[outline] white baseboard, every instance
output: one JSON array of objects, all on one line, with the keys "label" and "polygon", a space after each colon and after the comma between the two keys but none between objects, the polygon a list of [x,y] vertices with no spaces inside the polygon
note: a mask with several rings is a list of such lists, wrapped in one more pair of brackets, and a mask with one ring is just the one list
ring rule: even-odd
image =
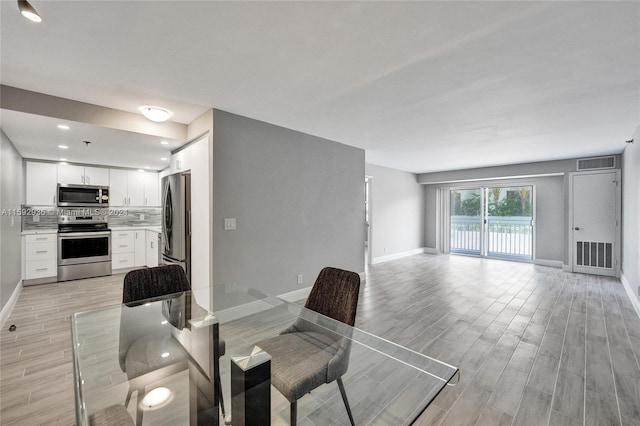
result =
[{"label": "white baseboard", "polygon": [[419,248],[412,250],[403,252],[384,256],[378,257],[372,259],[372,264],[376,264],[385,262],[398,259],[417,254],[421,254],[425,253],[425,248]]},{"label": "white baseboard", "polygon": [[561,261],[555,260],[539,259],[535,259],[533,264],[544,266],[546,266],[558,268],[564,268],[563,262]]},{"label": "white baseboard", "polygon": [[[238,319],[273,308],[272,304],[260,300],[256,300],[251,302],[214,312],[219,322],[222,324]],[[307,287],[282,294],[276,297],[292,303],[306,298],[310,292],[312,287]]]},{"label": "white baseboard", "polygon": [[311,292],[312,286],[307,287],[296,290],[276,296],[281,299],[291,303],[296,302],[302,299],[306,299],[310,292]]},{"label": "white baseboard", "polygon": [[5,305],[0,312],[0,328],[4,327],[5,322],[9,317],[15,305],[23,287],[22,280],[20,280],[17,284],[11,296]]},{"label": "white baseboard", "polygon": [[563,263],[562,268],[563,271],[566,272],[572,272],[572,270],[571,266]]},{"label": "white baseboard", "polygon": [[438,250],[435,248],[429,247],[425,247],[424,249],[424,253],[427,254],[438,254]]},{"label": "white baseboard", "polygon": [[633,289],[634,286],[630,283],[624,274],[621,274],[621,281],[627,293],[636,312],[636,313],[640,318],[640,298]]}]

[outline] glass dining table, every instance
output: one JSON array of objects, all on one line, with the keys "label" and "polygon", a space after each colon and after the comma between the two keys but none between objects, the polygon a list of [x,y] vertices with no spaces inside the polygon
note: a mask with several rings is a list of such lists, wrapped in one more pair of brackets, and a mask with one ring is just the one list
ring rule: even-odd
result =
[{"label": "glass dining table", "polygon": [[[233,306],[211,312],[199,306],[190,291],[139,302],[134,305],[117,305],[74,314],[71,319],[76,403],[76,420],[78,425],[186,425],[251,424],[244,416],[239,416],[239,407],[250,407],[254,393],[238,394],[238,367],[248,355],[262,350],[255,343],[276,335],[294,323],[302,321],[311,324],[321,333],[349,341],[348,369],[342,377],[355,425],[408,425],[414,422],[446,385],[454,385],[459,373],[457,368],[363,331],[252,288],[238,287],[230,299]],[[330,425],[351,424],[335,382],[320,386],[300,399],[297,405],[298,424]],[[289,425],[289,403],[273,386],[267,386],[268,416],[272,425]],[[220,405],[226,403],[226,412],[234,414],[225,418],[220,414]],[[219,338],[225,339],[221,348]]]}]

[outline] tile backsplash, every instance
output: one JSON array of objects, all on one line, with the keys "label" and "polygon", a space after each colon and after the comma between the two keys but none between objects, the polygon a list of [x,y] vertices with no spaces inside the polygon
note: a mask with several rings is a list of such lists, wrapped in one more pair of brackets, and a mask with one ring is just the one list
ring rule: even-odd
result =
[{"label": "tile backsplash", "polygon": [[[161,226],[161,207],[155,207],[141,208],[132,207],[130,208],[118,208],[104,209],[108,212],[107,217],[110,227],[115,227],[138,226],[142,227],[153,226]],[[57,229],[57,221],[58,215],[67,214],[76,214],[84,209],[71,208],[47,207],[22,205],[22,230]]]}]

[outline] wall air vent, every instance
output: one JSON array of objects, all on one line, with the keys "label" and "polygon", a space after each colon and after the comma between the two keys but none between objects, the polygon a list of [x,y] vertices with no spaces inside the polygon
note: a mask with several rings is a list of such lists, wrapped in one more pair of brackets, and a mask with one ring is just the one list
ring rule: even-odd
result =
[{"label": "wall air vent", "polygon": [[601,157],[581,159],[577,160],[577,171],[589,170],[606,169],[611,169],[615,168],[615,156],[609,156],[605,157]]}]

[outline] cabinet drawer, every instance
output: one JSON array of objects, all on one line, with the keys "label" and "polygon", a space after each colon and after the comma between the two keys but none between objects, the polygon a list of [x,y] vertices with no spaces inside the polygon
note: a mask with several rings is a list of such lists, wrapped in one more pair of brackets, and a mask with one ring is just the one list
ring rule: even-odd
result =
[{"label": "cabinet drawer", "polygon": [[134,238],[117,238],[112,240],[112,254],[127,253],[133,253],[135,250],[135,245]]},{"label": "cabinet drawer", "polygon": [[25,241],[27,244],[34,243],[55,242],[54,243],[58,242],[57,241],[57,236],[56,232],[51,234],[38,234],[26,235],[25,237]]},{"label": "cabinet drawer", "polygon": [[57,276],[57,259],[51,260],[32,261],[26,262],[25,275],[25,279],[35,279],[54,276]]},{"label": "cabinet drawer", "polygon": [[40,243],[26,243],[26,261],[53,260],[57,260],[57,246],[56,242],[44,242]]},{"label": "cabinet drawer", "polygon": [[112,231],[112,239],[129,238],[133,239],[135,236],[135,231]]},{"label": "cabinet drawer", "polygon": [[130,268],[134,267],[134,253],[132,252],[130,253],[120,253],[112,254],[112,268],[113,270],[126,268]]}]

